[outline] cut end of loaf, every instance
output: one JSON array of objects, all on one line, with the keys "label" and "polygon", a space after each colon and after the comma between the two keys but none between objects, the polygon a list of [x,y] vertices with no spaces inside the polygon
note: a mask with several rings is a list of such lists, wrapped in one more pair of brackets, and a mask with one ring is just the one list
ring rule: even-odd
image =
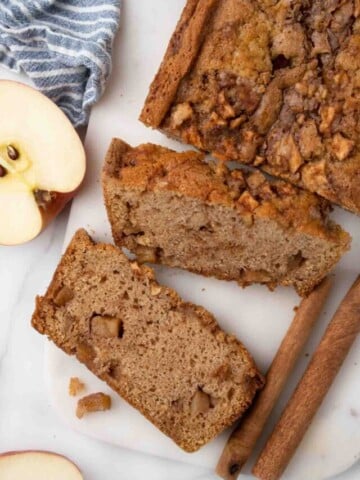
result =
[{"label": "cut end of loaf", "polygon": [[201,307],[182,301],[175,291],[158,284],[151,269],[129,261],[119,249],[111,245],[95,244],[84,230],[80,230],[74,236],[55,273],[52,281],[44,297],[39,297],[32,320],[33,327],[47,336],[65,352],[76,357],[163,432],[174,440],[180,447],[189,452],[195,451],[212,439],[244,413],[251,403],[256,392],[263,384],[263,379],[246,349],[238,340],[222,331],[211,314]]},{"label": "cut end of loaf", "polygon": [[158,128],[165,116],[176,94],[178,86],[182,78],[190,69],[198,51],[205,33],[204,28],[220,0],[187,0],[186,4],[176,28],[181,34],[173,36],[167,49],[164,60],[151,86],[145,103],[139,118],[145,125],[155,128]]},{"label": "cut end of loaf", "polygon": [[203,275],[237,281],[242,287],[254,283],[264,283],[272,289],[279,285],[292,286],[304,297],[326,276],[350,245],[350,236],[328,218],[330,207],[328,202],[315,195],[297,188],[283,181],[269,181],[260,172],[229,171],[225,166],[205,163],[203,154],[191,151],[178,153],[160,146],[149,144],[132,147],[118,139],[114,139],[106,156],[103,173],[103,185],[105,202],[115,241],[119,246],[124,246],[137,255],[139,262],[162,263],[170,266],[183,268]]}]

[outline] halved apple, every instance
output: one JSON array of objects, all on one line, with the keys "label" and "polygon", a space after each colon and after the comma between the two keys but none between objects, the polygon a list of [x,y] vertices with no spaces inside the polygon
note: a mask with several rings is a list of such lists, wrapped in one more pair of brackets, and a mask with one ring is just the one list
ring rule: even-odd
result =
[{"label": "halved apple", "polygon": [[36,237],[45,227],[63,208],[68,201],[74,196],[84,177],[86,165],[85,154],[81,140],[65,114],[48,98],[33,88],[17,82],[7,81],[0,81],[0,244],[7,245],[21,244]]},{"label": "halved apple", "polygon": [[46,451],[21,451],[17,452],[7,452],[0,455],[0,480],[83,480],[83,476],[77,466],[65,457],[58,454]]}]

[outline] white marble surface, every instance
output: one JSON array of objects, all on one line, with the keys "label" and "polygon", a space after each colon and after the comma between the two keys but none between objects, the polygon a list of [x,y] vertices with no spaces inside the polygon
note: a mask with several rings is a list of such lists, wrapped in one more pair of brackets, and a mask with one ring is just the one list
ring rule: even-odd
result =
[{"label": "white marble surface", "polygon": [[[128,480],[169,480],[201,480],[215,478],[211,473],[203,469],[144,455],[98,442],[70,430],[55,414],[49,405],[44,379],[43,364],[44,339],[31,329],[30,320],[36,294],[44,291],[60,256],[68,214],[68,209],[41,235],[31,243],[18,247],[0,247],[0,452],[21,449],[44,449],[53,450],[68,456],[80,466],[87,480],[117,480],[121,478]],[[336,480],[358,480],[360,476],[360,464],[340,476]],[[0,78],[14,77],[0,69]]]}]

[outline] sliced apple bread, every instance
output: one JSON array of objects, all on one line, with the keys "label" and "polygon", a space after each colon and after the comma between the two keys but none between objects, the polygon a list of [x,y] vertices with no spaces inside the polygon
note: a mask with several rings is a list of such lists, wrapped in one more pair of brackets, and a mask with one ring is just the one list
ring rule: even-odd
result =
[{"label": "sliced apple bread", "polygon": [[57,269],[44,297],[39,297],[31,323],[40,333],[45,334],[61,349],[77,358],[181,447],[190,452],[197,450],[241,416],[251,403],[256,391],[263,386],[263,379],[246,349],[235,337],[226,334],[220,329],[212,315],[201,307],[182,301],[176,292],[157,283],[151,269],[129,261],[119,248],[111,245],[95,244],[84,230],[79,230],[73,238]]},{"label": "sliced apple bread", "polygon": [[106,206],[116,244],[125,247],[136,254],[139,262],[163,263],[170,266],[183,268],[201,274],[228,280],[236,280],[242,287],[255,282],[267,284],[271,288],[280,285],[293,285],[300,295],[306,295],[323,279],[349,247],[350,236],[328,218],[329,202],[313,194],[302,190],[283,181],[269,181],[259,172],[230,171],[222,164],[217,166],[205,163],[203,154],[190,151],[179,153],[156,145],[146,144],[133,148],[121,140],[114,138],[107,154],[103,171],[103,187]]}]

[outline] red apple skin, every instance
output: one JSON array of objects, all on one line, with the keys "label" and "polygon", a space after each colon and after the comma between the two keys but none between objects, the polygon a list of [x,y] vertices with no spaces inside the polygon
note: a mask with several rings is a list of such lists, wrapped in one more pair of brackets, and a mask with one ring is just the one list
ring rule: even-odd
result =
[{"label": "red apple skin", "polygon": [[59,454],[55,452],[44,450],[19,450],[17,451],[11,451],[0,453],[0,458],[3,457],[8,456],[12,456],[20,454],[37,453],[50,455],[60,457],[66,460],[72,464],[77,470],[82,477],[82,473],[78,466],[72,461],[67,457],[64,455]]},{"label": "red apple skin", "polygon": [[42,216],[42,227],[39,233],[40,234],[59,213],[64,209],[68,202],[72,200],[81,188],[81,184],[75,191],[64,193],[54,192],[56,195],[53,201],[47,204],[45,208],[39,208]]}]

